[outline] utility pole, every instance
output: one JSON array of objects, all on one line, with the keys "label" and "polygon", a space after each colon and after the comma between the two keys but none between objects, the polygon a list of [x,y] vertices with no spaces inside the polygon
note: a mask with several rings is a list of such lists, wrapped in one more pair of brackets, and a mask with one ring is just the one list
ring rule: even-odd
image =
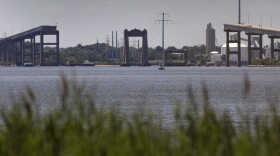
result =
[{"label": "utility pole", "polygon": [[109,49],[110,43],[109,36],[107,34],[106,41],[106,56],[109,61],[110,54],[109,56]]},{"label": "utility pole", "polygon": [[164,41],[164,23],[167,22],[172,21],[170,20],[165,20],[165,16],[167,15],[165,12],[161,13],[162,17],[162,20],[157,20],[155,21],[162,22],[162,56],[163,54],[162,58],[163,58],[162,62],[162,66],[164,66],[165,62],[165,56]]},{"label": "utility pole", "polygon": [[114,47],[114,32],[112,30],[112,47]]},{"label": "utility pole", "polygon": [[116,30],[116,47],[115,58],[118,58],[118,34]]},{"label": "utility pole", "polygon": [[239,15],[238,24],[241,24],[241,0],[239,0]]},{"label": "utility pole", "polygon": [[112,31],[112,45],[111,58],[112,63],[113,62],[114,52],[114,48],[113,50],[114,46],[114,31]]}]

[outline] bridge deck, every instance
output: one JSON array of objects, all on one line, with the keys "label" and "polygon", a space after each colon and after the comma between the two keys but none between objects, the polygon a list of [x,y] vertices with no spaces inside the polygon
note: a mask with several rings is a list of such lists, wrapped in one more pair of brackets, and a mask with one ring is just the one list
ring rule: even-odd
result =
[{"label": "bridge deck", "polygon": [[35,28],[34,28],[12,36],[1,39],[0,38],[0,43],[10,40],[15,40],[19,39],[24,38],[27,36],[34,35],[39,35],[41,31],[42,32],[48,32],[49,35],[51,32],[55,32],[57,31],[57,27],[55,26],[40,26]]},{"label": "bridge deck", "polygon": [[[0,62],[12,63],[18,65],[24,65],[24,63],[29,62],[33,65],[39,65],[43,66],[48,65],[59,65],[60,61],[59,54],[59,32],[56,26],[45,26],[43,25],[17,34],[15,35],[0,39],[0,57],[1,55]],[[52,39],[51,43],[45,43],[44,38],[45,35],[50,35],[55,36],[55,39]],[[50,49],[46,49],[47,45]]]},{"label": "bridge deck", "polygon": [[230,31],[230,30],[233,31],[243,31],[247,33],[258,34],[267,35],[271,36],[280,37],[280,29],[273,28],[260,26],[255,25],[239,24],[224,24],[224,30],[227,31],[227,30]]}]

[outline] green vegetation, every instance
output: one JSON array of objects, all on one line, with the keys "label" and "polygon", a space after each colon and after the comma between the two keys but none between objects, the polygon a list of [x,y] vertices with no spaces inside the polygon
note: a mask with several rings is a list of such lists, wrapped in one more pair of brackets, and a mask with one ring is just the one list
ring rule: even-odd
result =
[{"label": "green vegetation", "polygon": [[[65,65],[68,60],[74,63],[83,63],[86,59],[97,64],[120,64],[122,61],[122,48],[124,47],[118,48],[112,47],[107,44],[103,43],[95,43],[97,44],[88,45],[82,46],[84,45],[79,44],[75,47],[61,48],[60,53],[61,63]],[[210,57],[205,55],[205,45],[201,45],[197,46],[185,46],[181,49],[188,49],[188,59],[192,63],[197,64],[195,63],[200,63],[204,64],[209,61]],[[158,46],[155,48],[148,48],[148,54],[149,60],[151,64],[158,64],[159,60],[162,60],[162,47]],[[130,61],[132,64],[136,64],[140,62],[142,48],[138,49],[130,46]],[[166,59],[171,59],[175,61],[182,60],[182,56],[171,55]],[[169,50],[176,50],[176,47],[171,46],[166,49]]]},{"label": "green vegetation", "polygon": [[[61,91],[59,107],[51,111],[43,113],[39,111],[40,106],[32,90],[28,88],[18,101],[8,108],[3,107],[1,112],[0,143],[0,155],[11,156],[20,155],[24,156],[41,155],[57,155],[61,156],[66,155],[80,155],[84,156],[89,155],[131,155],[157,155],[161,156],[168,155],[215,155],[228,156],[235,155],[242,156],[255,155],[271,156],[280,154],[280,117],[276,105],[270,104],[272,114],[265,118],[257,115],[249,121],[250,114],[243,114],[241,122],[235,123],[226,112],[222,115],[218,115],[210,105],[208,91],[206,85],[202,82],[202,90],[204,101],[201,105],[197,103],[195,97],[192,87],[188,87],[188,102],[186,106],[182,105],[177,105],[174,114],[174,123],[168,127],[164,126],[162,121],[152,115],[152,113],[147,113],[140,111],[128,116],[116,108],[108,110],[96,107],[92,94],[85,91],[83,87],[74,82],[69,82],[66,78],[62,76],[61,81]],[[245,77],[244,84],[244,95],[248,95],[250,91],[250,83],[247,76]]]},{"label": "green vegetation", "polygon": [[104,44],[105,43],[101,44],[97,43],[98,44],[83,46],[80,44],[75,47],[63,48],[60,49],[60,53],[61,61],[62,64],[66,64],[67,61],[72,61],[75,63],[82,63],[86,60],[88,60],[91,62],[95,61],[106,62],[110,62],[110,55],[108,45]]},{"label": "green vegetation", "polygon": [[252,61],[252,65],[258,65],[273,66],[280,66],[280,61],[278,60],[271,60],[270,58],[266,58],[264,59],[256,59]]}]

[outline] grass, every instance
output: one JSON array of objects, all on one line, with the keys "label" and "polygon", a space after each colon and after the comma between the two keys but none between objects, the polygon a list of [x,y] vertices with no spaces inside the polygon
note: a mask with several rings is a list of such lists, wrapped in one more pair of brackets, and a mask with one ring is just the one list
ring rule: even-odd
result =
[{"label": "grass", "polygon": [[[277,106],[273,104],[268,105],[271,109],[272,114],[265,118],[257,115],[249,120],[249,114],[245,114],[242,122],[236,124],[226,112],[222,115],[218,115],[211,106],[208,93],[207,86],[202,82],[203,103],[198,104],[191,86],[188,87],[188,103],[185,105],[177,105],[174,111],[174,116],[175,122],[171,127],[167,128],[159,120],[154,117],[152,113],[136,112],[132,115],[128,116],[117,109],[106,110],[95,106],[94,98],[88,93],[83,90],[83,87],[70,82],[62,75],[61,84],[60,107],[47,113],[41,113],[39,110],[40,105],[37,101],[32,89],[27,88],[18,101],[14,103],[12,107],[8,108],[3,107],[1,110],[0,122],[1,120],[0,135],[0,155],[11,156],[24,155],[33,156],[41,155],[68,156],[84,156],[91,155],[110,156],[137,155],[141,156],[146,155],[160,156],[179,155],[202,156],[212,155],[231,156],[235,155],[239,156],[258,155],[280,155],[280,117],[278,113]],[[244,82],[244,95],[248,95],[250,91],[250,82],[248,76],[245,75]]]}]

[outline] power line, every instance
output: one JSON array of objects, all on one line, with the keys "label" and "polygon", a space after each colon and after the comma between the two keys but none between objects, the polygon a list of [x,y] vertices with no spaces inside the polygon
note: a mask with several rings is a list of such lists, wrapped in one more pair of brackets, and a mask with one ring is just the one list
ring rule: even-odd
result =
[{"label": "power line", "polygon": [[162,55],[163,59],[162,61],[164,62],[162,62],[164,67],[165,60],[165,56],[164,43],[164,23],[167,22],[172,21],[170,20],[166,20],[165,17],[167,15],[164,11],[162,14],[161,12],[162,18],[162,20],[156,20],[157,22],[161,22],[162,24],[162,51],[163,57]]}]

